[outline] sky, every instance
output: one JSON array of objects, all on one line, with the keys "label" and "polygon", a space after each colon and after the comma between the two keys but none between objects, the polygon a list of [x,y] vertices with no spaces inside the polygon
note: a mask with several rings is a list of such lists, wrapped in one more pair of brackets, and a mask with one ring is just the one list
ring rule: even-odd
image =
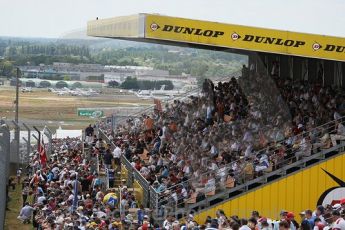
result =
[{"label": "sky", "polygon": [[345,37],[345,0],[339,0],[227,0],[115,0],[0,0],[1,11],[0,16],[0,36],[31,37],[61,38],[75,31],[86,31],[87,21],[97,18],[105,18],[142,13],[156,13],[164,15],[245,25],[293,31]]}]

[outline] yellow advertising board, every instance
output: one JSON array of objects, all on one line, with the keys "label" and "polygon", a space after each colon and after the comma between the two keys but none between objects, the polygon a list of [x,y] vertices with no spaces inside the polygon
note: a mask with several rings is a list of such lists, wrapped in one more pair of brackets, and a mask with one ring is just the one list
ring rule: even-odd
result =
[{"label": "yellow advertising board", "polygon": [[326,59],[330,60],[345,61],[345,38],[293,32],[229,24],[212,22],[149,14],[138,14],[136,15],[95,20],[88,22],[87,31],[87,35],[98,37],[105,37],[147,42],[158,42],[176,45],[187,44],[194,44],[211,46],[251,51],[255,51],[307,57]]},{"label": "yellow advertising board", "polygon": [[223,209],[227,216],[237,215],[244,218],[249,217],[253,210],[259,211],[260,215],[269,218],[278,219],[281,210],[292,211],[295,215],[297,220],[300,220],[298,214],[306,209],[315,210],[318,205],[333,204],[339,202],[340,198],[345,198],[345,167],[343,166],[345,161],[345,154],[335,157],[299,172],[288,176],[274,182],[270,183],[263,187],[251,191],[245,194],[210,208],[195,215],[195,220],[199,223],[204,223],[208,216],[215,217],[216,210]]},{"label": "yellow advertising board", "polygon": [[174,41],[179,42],[200,44],[246,50],[255,51],[310,57],[321,58],[335,60],[345,61],[345,38],[334,37],[308,34],[251,27],[212,22],[187,19],[155,15],[146,15],[145,30],[145,38]]}]

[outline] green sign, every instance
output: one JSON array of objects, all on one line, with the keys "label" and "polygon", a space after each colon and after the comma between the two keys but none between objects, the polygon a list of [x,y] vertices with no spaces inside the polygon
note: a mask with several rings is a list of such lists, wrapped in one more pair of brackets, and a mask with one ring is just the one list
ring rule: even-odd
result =
[{"label": "green sign", "polygon": [[78,116],[96,117],[102,117],[104,115],[103,111],[99,110],[78,110]]}]

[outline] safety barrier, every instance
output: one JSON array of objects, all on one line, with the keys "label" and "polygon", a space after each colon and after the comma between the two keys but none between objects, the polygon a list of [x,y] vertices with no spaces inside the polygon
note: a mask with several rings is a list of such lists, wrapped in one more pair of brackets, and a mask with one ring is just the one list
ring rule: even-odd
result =
[{"label": "safety barrier", "polygon": [[[10,157],[11,151],[15,155],[16,160],[12,163],[16,163],[16,167],[11,169],[19,169],[20,167],[25,168],[24,166],[29,162],[29,158],[30,154],[33,150],[31,143],[31,137],[35,138],[37,142],[36,146],[37,150],[43,135],[46,135],[48,139],[46,155],[47,154],[48,160],[51,155],[52,151],[52,133],[46,126],[42,132],[40,131],[34,126],[31,128],[27,125],[25,123],[21,123],[27,132],[27,137],[21,137],[20,134],[17,138],[21,138],[25,141],[26,145],[26,152],[18,152],[18,146],[16,146],[20,143],[20,139],[14,140],[15,145],[11,148],[10,135],[10,128],[7,124],[12,124],[19,133],[21,128],[20,124],[14,121],[6,123],[6,121],[1,119],[0,122],[0,178],[0,200],[6,201],[6,188],[10,174],[10,165],[11,160]],[[3,228],[5,214],[6,202],[2,202],[0,206],[0,228]],[[15,173],[15,171],[11,171],[11,175]],[[27,171],[28,175],[33,172]],[[22,166],[18,165],[22,163]],[[36,131],[37,133],[32,134]],[[18,156],[21,155],[21,157]]]},{"label": "safety barrier", "polygon": [[9,127],[4,123],[6,122],[1,121],[0,124],[0,178],[0,200],[2,201],[0,207],[0,228],[3,229],[4,227],[7,202],[6,189],[9,176],[9,172],[10,152],[10,134]]}]

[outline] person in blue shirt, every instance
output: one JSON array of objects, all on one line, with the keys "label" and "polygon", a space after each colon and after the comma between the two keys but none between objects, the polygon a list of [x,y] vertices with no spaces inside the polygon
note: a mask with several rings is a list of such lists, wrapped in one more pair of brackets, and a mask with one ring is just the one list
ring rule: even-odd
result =
[{"label": "person in blue shirt", "polygon": [[310,210],[306,210],[305,213],[305,219],[308,221],[311,228],[312,230],[314,227],[315,218],[312,214],[312,211]]},{"label": "person in blue shirt", "polygon": [[143,205],[140,205],[139,209],[137,211],[138,223],[139,225],[143,224],[144,215],[145,215],[144,209]]},{"label": "person in blue shirt", "polygon": [[169,175],[169,171],[167,167],[165,165],[162,172],[162,177],[167,178]]},{"label": "person in blue shirt", "polygon": [[49,171],[49,172],[47,176],[47,182],[49,182],[53,180],[54,179],[54,175],[52,171]]},{"label": "person in blue shirt", "polygon": [[157,189],[156,188],[156,192],[160,193],[161,192],[165,191],[166,187],[164,183],[161,183]]}]

